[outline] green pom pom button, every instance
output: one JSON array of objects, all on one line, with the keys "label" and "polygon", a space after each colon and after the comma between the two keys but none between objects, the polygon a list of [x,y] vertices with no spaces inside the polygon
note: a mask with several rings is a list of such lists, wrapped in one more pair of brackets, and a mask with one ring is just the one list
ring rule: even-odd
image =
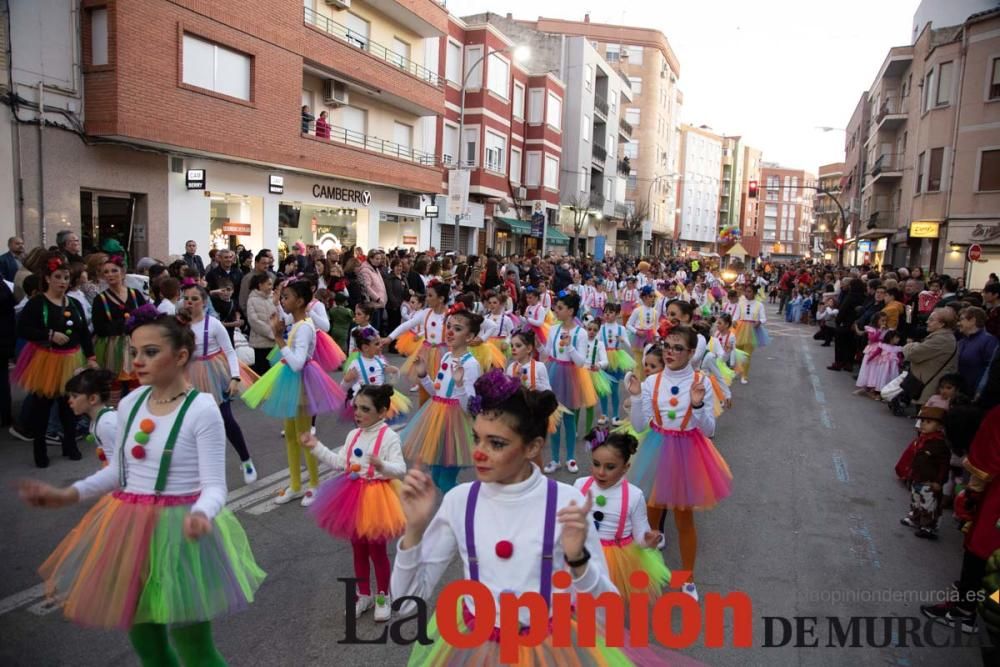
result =
[{"label": "green pom pom button", "polygon": [[667,414],[668,418],[672,420],[676,418],[676,411],[672,410],[671,410],[667,412]]},{"label": "green pom pom button", "polygon": [[135,441],[143,445],[147,444],[149,441],[149,434],[141,431],[135,435]]},{"label": "green pom pom button", "polygon": [[602,495],[598,495],[595,500],[596,504],[601,507],[603,507],[606,505],[607,501],[606,497]]},{"label": "green pom pom button", "polygon": [[87,443],[88,443],[92,444],[96,442],[96,437],[92,434],[88,434],[85,439]]}]

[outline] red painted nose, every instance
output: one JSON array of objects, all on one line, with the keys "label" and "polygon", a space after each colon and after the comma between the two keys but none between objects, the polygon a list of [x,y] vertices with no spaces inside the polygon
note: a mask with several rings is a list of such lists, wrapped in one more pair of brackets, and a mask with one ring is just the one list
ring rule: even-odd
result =
[{"label": "red painted nose", "polygon": [[473,457],[476,462],[484,462],[489,459],[486,454],[478,450],[473,452]]}]

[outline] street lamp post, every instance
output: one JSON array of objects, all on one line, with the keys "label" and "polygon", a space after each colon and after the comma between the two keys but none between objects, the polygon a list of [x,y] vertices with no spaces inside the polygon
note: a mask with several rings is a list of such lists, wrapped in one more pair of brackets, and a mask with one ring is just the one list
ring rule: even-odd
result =
[{"label": "street lamp post", "polygon": [[[464,146],[464,122],[467,85],[472,72],[490,56],[500,54],[511,53],[517,62],[524,62],[531,56],[527,46],[510,46],[500,50],[490,50],[489,46],[484,43],[484,53],[468,68],[464,75],[460,92],[460,114],[458,144],[459,157],[458,162],[458,169],[465,170],[468,166],[462,158]],[[454,225],[454,246],[456,259],[460,253],[460,227],[461,215],[456,213]],[[480,91],[486,85],[485,72],[480,70]],[[543,229],[543,247],[544,245],[544,227]]]}]

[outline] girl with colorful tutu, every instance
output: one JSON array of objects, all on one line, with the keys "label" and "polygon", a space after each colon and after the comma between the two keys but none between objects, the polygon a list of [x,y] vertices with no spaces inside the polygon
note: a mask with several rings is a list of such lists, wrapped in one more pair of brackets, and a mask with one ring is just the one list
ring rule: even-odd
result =
[{"label": "girl with colorful tutu", "polygon": [[190,387],[185,368],[194,351],[194,338],[189,326],[147,304],[133,312],[129,322],[131,358],[142,389],[123,398],[119,405],[124,427],[119,429],[110,465],[68,487],[57,488],[36,480],[21,482],[20,495],[30,506],[54,508],[99,499],[40,568],[48,597],[60,603],[67,618],[86,627],[126,630],[142,665],[225,665],[212,640],[211,621],[222,615],[247,608],[266,575],[254,561],[245,533],[236,518],[226,507],[225,447],[223,422],[214,399]]},{"label": "girl with colorful tutu", "polygon": [[[649,504],[649,524],[658,527],[665,510],[673,510],[678,536],[683,570],[694,572],[697,549],[693,510],[710,508],[731,493],[732,475],[726,463],[709,438],[714,433],[713,392],[707,376],[692,369],[691,361],[697,348],[697,334],[690,327],[678,326],[670,331],[663,346],[664,370],[640,383],[636,378],[629,382],[628,389],[632,396],[631,421],[635,431],[641,432],[639,452],[628,474],[629,480],[642,490]],[[684,592],[697,599],[697,589],[692,580],[684,585]]]},{"label": "girl with colorful tutu", "polygon": [[547,341],[549,330],[549,325],[547,321],[548,309],[541,303],[539,290],[532,286],[528,286],[525,290],[525,296],[526,304],[523,320],[531,329],[534,332],[536,341],[539,346],[544,346]]},{"label": "girl with colorful tutu", "polygon": [[[353,398],[366,386],[392,386],[390,379],[398,377],[400,371],[396,367],[389,365],[380,353],[381,341],[376,330],[371,327],[353,329],[351,335],[352,343],[356,351],[346,362],[342,385],[347,388],[347,418],[354,420]],[[403,415],[408,414],[412,406],[409,399],[398,391],[393,389],[386,419],[391,423]]]},{"label": "girl with colorful tutu", "polygon": [[[417,374],[415,370],[416,363],[419,359],[423,363],[423,367],[432,371],[440,365],[442,357],[447,351],[448,347],[445,341],[445,322],[447,318],[447,305],[450,293],[450,286],[443,282],[432,282],[427,285],[425,298],[427,307],[417,313],[407,321],[403,322],[382,341],[384,346],[401,337],[406,333],[418,329],[422,331],[422,339],[418,348],[413,351],[401,368],[401,372],[414,378]],[[421,386],[419,392],[419,403],[422,407],[432,396]]]},{"label": "girl with colorful tutu", "polygon": [[[340,370],[346,359],[346,355],[343,350],[329,334],[331,326],[328,311],[320,300],[313,298],[306,307],[306,316],[311,322],[316,333],[316,349],[313,358],[325,372],[332,373]],[[279,294],[277,309],[279,315],[283,321],[286,335],[295,322],[293,315],[282,308]],[[269,355],[269,361],[274,364],[281,360],[280,348],[276,346]],[[311,290],[315,294],[317,284],[311,278],[300,278],[294,280],[308,282]],[[315,417],[311,424],[315,426]]]},{"label": "girl with colorful tutu", "polygon": [[482,373],[479,363],[468,350],[469,344],[479,333],[483,317],[467,311],[462,305],[456,305],[447,315],[446,339],[448,350],[433,368],[420,359],[415,362],[414,369],[423,388],[432,398],[420,408],[400,434],[407,460],[430,466],[434,483],[445,492],[455,487],[460,469],[472,466],[471,452],[473,447],[471,419],[466,411],[467,403],[474,393],[474,383]]},{"label": "girl with colorful tutu", "polygon": [[224,324],[218,319],[205,313],[205,306],[208,301],[208,292],[196,283],[192,282],[185,285],[182,292],[184,308],[178,311],[178,317],[183,321],[190,317],[189,326],[195,338],[195,354],[187,366],[189,381],[197,390],[212,397],[218,405],[222,416],[227,438],[239,457],[244,480],[247,485],[257,480],[257,472],[250,455],[243,432],[232,411],[232,401],[240,391],[248,389],[259,378],[251,369],[239,361]]},{"label": "girl with colorful tutu", "polygon": [[736,347],[736,336],[732,330],[733,320],[730,314],[722,311],[716,321],[716,328],[710,346],[719,359],[724,360],[727,366],[744,381],[747,370],[748,357],[746,353]]},{"label": "girl with colorful tutu", "polygon": [[[612,386],[618,383],[605,370],[608,365],[608,355],[603,341],[599,335],[602,324],[600,320],[588,314],[586,318],[585,327],[588,338],[586,354],[588,373],[598,399],[610,398]],[[593,427],[596,414],[596,406],[586,407],[584,433],[590,432]]]},{"label": "girl with colorful tutu", "polygon": [[114,373],[105,369],[87,368],[75,374],[66,384],[66,390],[69,407],[77,417],[87,415],[90,421],[89,430],[86,441],[95,446],[95,453],[102,467],[106,467],[113,456],[118,426],[118,416],[114,408],[108,405],[113,385],[116,378]]},{"label": "girl with colorful tutu", "polygon": [[750,365],[753,352],[756,348],[766,346],[769,341],[765,326],[767,320],[765,303],[756,299],[756,291],[753,285],[745,285],[743,298],[740,302],[734,317],[736,325],[737,348],[746,354],[745,372],[741,377],[741,383],[746,384],[749,380]]},{"label": "girl with colorful tutu", "polygon": [[[115,372],[121,395],[125,395],[138,382],[131,366],[128,341],[125,332],[126,321],[130,313],[145,304],[146,300],[141,292],[124,284],[125,270],[125,261],[121,255],[109,255],[102,268],[102,277],[107,286],[95,299],[92,305],[95,352],[98,366]],[[118,396],[114,395],[112,403],[117,403]]]},{"label": "girl with colorful tutu", "polygon": [[624,287],[621,291],[621,299],[620,301],[622,318],[627,322],[630,318],[633,311],[639,303],[640,300],[639,291],[636,287],[636,276],[629,276],[624,282]]},{"label": "girl with colorful tutu", "polygon": [[319,480],[318,466],[315,458],[308,451],[304,452],[309,478],[309,488],[303,492],[301,485],[301,460],[303,455],[300,436],[310,431],[312,417],[323,413],[341,413],[344,409],[345,391],[333,381],[316,360],[317,346],[317,331],[305,311],[312,298],[312,284],[305,280],[295,280],[285,285],[280,296],[282,309],[291,315],[294,323],[286,339],[284,322],[276,315],[272,317],[272,327],[282,358],[241,397],[254,410],[259,407],[267,414],[284,420],[284,435],[290,475],[290,486],[282,490],[274,500],[276,504],[282,505],[300,497],[302,507],[308,507],[314,502]]},{"label": "girl with colorful tutu", "polygon": [[[580,296],[573,292],[563,291],[558,296],[554,310],[558,323],[553,329],[545,348],[550,381],[559,404],[568,410],[562,418],[567,470],[574,474],[578,472],[578,465],[575,459],[576,433],[581,409],[597,405],[597,396],[588,371],[588,337],[586,331],[575,322],[581,303]],[[553,458],[545,465],[544,472],[549,475],[559,469],[560,431],[552,435],[551,451]]]},{"label": "girl with colorful tutu", "polygon": [[378,332],[371,324],[371,319],[374,313],[374,307],[368,303],[360,303],[355,305],[354,311],[353,324],[348,336],[348,359],[358,351],[354,337],[349,334],[358,329]]},{"label": "girl with colorful tutu", "polygon": [[72,460],[82,459],[75,438],[76,427],[74,415],[65,398],[64,386],[77,370],[85,365],[97,368],[91,336],[83,310],[75,299],[65,296],[71,279],[69,267],[61,253],[52,252],[47,255],[42,264],[42,292],[30,298],[22,310],[17,322],[17,337],[25,342],[10,377],[33,397],[30,430],[33,434],[33,450],[35,466],[43,469],[49,465],[45,435],[52,406],[56,403],[62,428],[62,455]]},{"label": "girl with colorful tutu", "polygon": [[[631,459],[638,447],[637,439],[629,433],[610,433],[605,440],[594,441],[591,447],[591,476],[575,480],[574,485],[585,496],[595,495],[590,517],[599,536],[611,579],[626,601],[634,592],[648,594],[650,604],[654,603],[670,579],[670,573],[656,547],[661,534],[651,529],[648,521],[646,502],[642,491],[625,478]],[[634,591],[630,581],[631,574],[637,571],[645,572],[649,579],[649,586]]]},{"label": "girl with colorful tutu", "polygon": [[[385,622],[391,618],[390,587],[390,565],[386,546],[388,541],[399,537],[404,532],[405,522],[398,495],[399,481],[407,473],[399,437],[386,423],[393,391],[390,385],[365,384],[354,397],[353,419],[357,427],[348,433],[344,446],[335,451],[328,450],[311,432],[303,435],[303,444],[320,461],[341,473],[324,483],[310,511],[320,527],[336,538],[351,541],[355,576],[358,580],[355,604],[355,616],[359,617],[374,606],[374,621]],[[370,576],[372,566],[375,571],[377,596],[372,595]]]},{"label": "girl with colorful tutu", "polygon": [[856,384],[857,389],[854,393],[858,395],[868,395],[871,399],[880,395],[881,387],[875,390],[874,363],[881,355],[880,345],[889,330],[887,324],[888,316],[885,312],[879,311],[872,317],[871,324],[864,327],[867,343],[862,352],[862,362]]},{"label": "girl with colorful tutu", "polygon": [[620,397],[620,383],[627,372],[632,371],[637,365],[631,353],[631,342],[628,331],[619,321],[621,306],[615,303],[607,303],[602,314],[603,323],[600,332],[600,337],[606,348],[608,359],[607,373],[616,381],[612,383],[610,395],[600,398],[602,412],[615,422],[619,419],[621,402]]},{"label": "girl with colorful tutu", "polygon": [[639,292],[641,301],[633,310],[626,324],[626,328],[631,335],[634,358],[640,379],[642,379],[641,365],[644,347],[656,341],[660,317],[657,305],[657,294],[652,285],[645,285]]},{"label": "girl with colorful tutu", "polygon": [[510,357],[510,348],[509,339],[517,327],[516,318],[506,312],[506,307],[509,301],[508,294],[501,292],[487,291],[484,300],[489,313],[485,316],[480,336],[481,339],[494,345],[503,353],[506,362]]}]

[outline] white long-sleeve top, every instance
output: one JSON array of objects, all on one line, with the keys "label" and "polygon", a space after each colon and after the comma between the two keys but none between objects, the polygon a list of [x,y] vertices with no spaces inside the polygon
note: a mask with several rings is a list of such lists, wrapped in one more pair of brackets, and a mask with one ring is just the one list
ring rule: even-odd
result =
[{"label": "white long-sleeve top", "polygon": [[[545,352],[550,360],[563,361],[571,361],[579,367],[587,366],[587,357],[588,337],[585,329],[577,325],[567,325],[561,322],[550,331],[545,347]],[[564,346],[559,340],[565,332],[569,337],[569,343]]]},{"label": "white long-sleeve top", "polygon": [[419,328],[423,333],[424,340],[430,344],[439,345],[444,344],[445,322],[447,318],[447,312],[437,313],[428,307],[414,314],[409,320],[402,323],[387,336],[392,340],[396,340],[399,336],[408,331],[412,331]]},{"label": "white long-sleeve top", "polygon": [[[221,414],[211,394],[199,393],[191,403],[178,433],[163,495],[182,495],[201,494],[190,511],[200,512],[210,519],[214,518],[226,503],[227,491],[225,470],[226,438]],[[124,492],[153,495],[163,451],[169,434],[183,402],[178,399],[174,412],[165,416],[153,416],[148,409],[148,400],[139,409],[128,434],[122,432],[135,403],[147,391],[137,390],[122,398],[119,407],[122,416],[115,435],[114,456],[108,456],[109,466],[73,484],[82,500],[95,498],[119,489],[119,473],[123,456],[127,472]],[[137,460],[131,453],[141,422],[148,418],[156,424],[145,447],[145,457]]]},{"label": "white long-sleeve top", "polygon": [[118,413],[113,409],[108,409],[99,413],[96,419],[91,422],[89,429],[90,434],[94,436],[96,446],[101,447],[105,454],[106,458],[110,463],[116,450],[116,439],[118,427]]},{"label": "white long-sleeve top", "polygon": [[659,318],[659,314],[657,306],[650,307],[643,304],[638,304],[633,310],[626,325],[627,330],[634,335],[641,331],[646,331],[658,329]]},{"label": "white long-sleeve top", "polygon": [[310,319],[306,318],[292,326],[287,338],[286,343],[280,350],[282,358],[293,371],[300,372],[314,355],[316,346],[316,330]]},{"label": "white long-sleeve top", "polygon": [[635,288],[628,288],[623,286],[620,292],[622,304],[637,304],[639,301],[639,291]]},{"label": "white long-sleeve top", "polygon": [[631,342],[628,331],[622,324],[616,322],[603,324],[599,332],[599,336],[608,351],[630,348]]},{"label": "white long-sleeve top", "polygon": [[[315,457],[335,470],[346,470],[348,465],[359,464],[361,477],[368,477],[369,468],[379,433],[386,425],[383,419],[364,429],[356,428],[349,432],[342,447],[332,450],[320,443],[311,451]],[[406,465],[402,451],[401,442],[397,432],[386,426],[378,455],[385,465],[382,473],[372,467],[370,479],[400,479],[406,475]]]},{"label": "white long-sleeve top", "polygon": [[[626,518],[622,538],[632,537],[641,544],[646,534],[652,531],[647,517],[646,502],[642,490],[629,483],[624,476],[618,482],[607,488],[601,488],[595,479],[588,491],[595,500],[599,496],[604,496],[606,502],[602,505],[593,502],[591,513],[592,526],[596,521],[592,514],[597,511],[603,512],[603,518],[598,524],[597,531],[600,540],[616,540],[619,521],[624,509]],[[579,477],[574,482],[574,487],[583,493],[583,487],[591,477]],[[628,485],[628,508],[623,508],[622,503],[623,497],[622,490],[624,485]]]},{"label": "white long-sleeve top", "polygon": [[738,316],[740,308],[740,301],[734,302],[728,300],[724,302],[722,308],[722,312],[728,314],[732,317],[734,324],[739,318]]},{"label": "white long-sleeve top", "polygon": [[[474,531],[480,582],[490,589],[498,609],[500,592],[511,591],[519,595],[526,592],[540,592],[547,481],[538,468],[533,466],[532,476],[522,482],[508,485],[482,483],[475,510]],[[470,578],[466,540],[465,514],[471,484],[465,482],[447,493],[419,544],[404,550],[400,539],[392,572],[391,587],[394,597],[415,596],[428,599],[433,595],[439,580],[457,553],[463,563],[464,579]],[[588,531],[585,546],[591,556],[580,578],[574,578],[568,591],[574,596],[580,592],[596,596],[605,592],[618,593],[608,576],[606,563],[596,531]],[[558,483],[556,511],[570,504],[570,500],[581,506],[585,501],[580,492],[567,484]],[[554,533],[553,572],[565,568],[565,555],[561,545],[562,526],[556,521]],[[510,541],[514,548],[510,558],[502,559],[496,554],[495,547],[500,540]],[[520,621],[526,625],[530,620],[530,611],[523,608],[519,612]],[[470,611],[474,611],[474,601],[467,600]]]},{"label": "white long-sleeve top", "polygon": [[548,374],[547,367],[543,363],[531,358],[527,363],[521,364],[515,361],[508,366],[506,372],[509,376],[519,378],[523,386],[530,390],[541,391],[551,390],[551,385]]},{"label": "white long-sleeve top", "polygon": [[607,351],[599,335],[592,339],[588,339],[586,358],[586,363],[589,370],[592,366],[596,366],[600,369],[605,369],[608,365],[608,360]]},{"label": "white long-sleeve top", "polygon": [[540,303],[534,305],[530,305],[525,308],[524,315],[525,320],[533,326],[540,327],[544,324],[548,311],[548,309]]},{"label": "white long-sleeve top", "polygon": [[513,317],[505,312],[499,315],[489,314],[484,318],[479,335],[479,339],[486,340],[492,338],[507,338],[512,335],[515,329],[515,322]]},{"label": "white long-sleeve top", "polygon": [[729,354],[735,349],[736,343],[736,336],[731,330],[722,333],[717,331],[713,336],[713,345],[710,345],[710,349],[716,345],[719,349],[713,350],[720,358],[728,359]]},{"label": "white long-sleeve top", "polygon": [[[217,318],[207,315],[200,320],[189,324],[195,339],[195,358],[203,358],[215,354],[221,350],[226,357],[229,366],[231,378],[240,377],[239,360],[225,327]],[[205,343],[206,323],[207,321],[207,349]]]},{"label": "white long-sleeve top", "polygon": [[539,301],[542,306],[548,310],[552,310],[552,295],[550,291],[546,291],[539,294]]},{"label": "white long-sleeve top", "polygon": [[[691,404],[691,388],[696,374],[690,365],[676,372],[667,368],[646,378],[641,385],[641,394],[638,401],[634,396],[632,401],[631,418],[633,427],[639,432],[656,420],[663,429],[680,431],[686,415]],[[706,391],[703,408],[691,411],[691,417],[683,431],[698,428],[707,437],[714,435],[715,421],[713,409],[714,397],[709,378],[703,373],[698,373]],[[659,420],[653,407],[654,399],[659,410]],[[657,379],[661,377],[658,396],[656,390]]]},{"label": "white long-sleeve top", "polygon": [[[429,394],[440,398],[457,399],[463,410],[466,409],[468,401],[475,393],[474,384],[482,373],[479,363],[471,353],[467,352],[457,359],[450,351],[443,355],[439,367],[435,369],[427,368],[427,375],[420,379],[420,383]],[[455,382],[453,372],[456,361],[461,364],[464,369],[464,376],[461,383]]]},{"label": "white long-sleeve top", "polygon": [[763,303],[755,299],[751,300],[741,298],[735,315],[734,316],[734,321],[742,321],[757,322],[761,324],[765,324],[767,320],[766,313],[766,309]]},{"label": "white long-sleeve top", "polygon": [[700,333],[697,337],[697,345],[691,361],[691,365],[696,368],[699,368],[705,356],[707,349],[707,341]]},{"label": "white long-sleeve top", "polygon": [[352,368],[358,372],[358,378],[352,385],[352,389],[355,394],[366,384],[378,385],[382,385],[386,383],[386,369],[388,365],[385,359],[381,354],[374,357],[367,357],[359,354],[344,371],[345,376]]},{"label": "white long-sleeve top", "polygon": [[[306,307],[306,317],[312,320],[315,328],[328,333],[330,329],[330,323],[328,314],[322,303],[315,299]],[[277,308],[279,315],[288,327],[294,324],[292,315],[285,312],[279,304]]]}]

